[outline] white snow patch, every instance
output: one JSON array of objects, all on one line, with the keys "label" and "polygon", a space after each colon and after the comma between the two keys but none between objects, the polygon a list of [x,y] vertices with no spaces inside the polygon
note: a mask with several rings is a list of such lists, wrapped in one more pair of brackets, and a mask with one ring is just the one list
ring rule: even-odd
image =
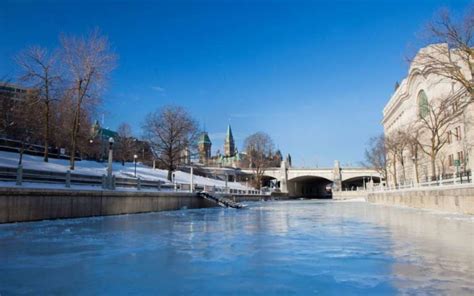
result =
[{"label": "white snow patch", "polygon": [[[69,160],[49,158],[49,162],[44,162],[42,157],[34,156],[24,154],[22,162],[23,168],[28,169],[66,173],[69,169]],[[83,160],[75,162],[75,169],[71,173],[99,176],[106,174],[107,167],[107,163],[103,163],[94,161]],[[169,184],[167,178],[168,170],[154,169],[137,162],[137,176],[143,180],[158,181],[158,180]],[[135,176],[135,167],[134,163],[126,163],[123,167],[121,163],[113,162],[113,172],[117,177],[132,178]],[[19,153],[0,151],[0,167],[7,167],[16,168],[18,165]],[[221,187],[225,187],[225,181],[193,175],[193,184]],[[185,172],[175,171],[175,178],[177,183],[186,184],[190,184],[190,174]],[[228,188],[232,189],[247,190],[254,190],[237,182],[228,182]],[[49,186],[49,184],[37,184],[39,185]],[[82,188],[85,186],[79,186]]]}]

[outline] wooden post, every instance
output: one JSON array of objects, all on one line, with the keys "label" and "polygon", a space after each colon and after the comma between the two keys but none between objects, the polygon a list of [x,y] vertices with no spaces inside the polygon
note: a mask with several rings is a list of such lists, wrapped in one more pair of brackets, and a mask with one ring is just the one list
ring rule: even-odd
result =
[{"label": "wooden post", "polygon": [[114,174],[113,176],[112,174],[111,179],[110,189],[115,190],[116,184],[116,179]]},{"label": "wooden post", "polygon": [[18,164],[17,172],[16,185],[20,186],[21,184],[22,186],[23,172],[23,168],[21,164],[19,166]]},{"label": "wooden post", "polygon": [[107,178],[105,174],[103,174],[102,177],[102,189],[106,189],[107,187]]},{"label": "wooden post", "polygon": [[192,194],[193,190],[193,168],[191,165],[190,172],[190,191]]},{"label": "wooden post", "polygon": [[69,169],[66,173],[66,188],[70,188],[71,186],[71,173]]}]

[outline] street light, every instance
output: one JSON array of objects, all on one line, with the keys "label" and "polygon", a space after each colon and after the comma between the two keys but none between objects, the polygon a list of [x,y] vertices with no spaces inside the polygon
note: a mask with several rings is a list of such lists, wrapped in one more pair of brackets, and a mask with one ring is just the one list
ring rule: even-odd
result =
[{"label": "street light", "polygon": [[135,179],[137,176],[137,161],[138,155],[136,154],[134,154],[134,161],[135,169],[134,168]]},{"label": "street light", "polygon": [[113,148],[114,140],[111,136],[108,141],[109,142],[109,146],[108,163],[108,170],[107,168],[108,177],[111,178],[112,174],[112,168],[113,152]]}]

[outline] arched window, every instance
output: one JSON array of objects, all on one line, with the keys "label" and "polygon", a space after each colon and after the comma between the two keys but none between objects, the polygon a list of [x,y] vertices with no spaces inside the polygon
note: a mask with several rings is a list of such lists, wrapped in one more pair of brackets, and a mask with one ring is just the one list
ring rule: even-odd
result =
[{"label": "arched window", "polygon": [[424,118],[425,116],[429,114],[429,105],[427,96],[423,89],[418,94],[418,113],[420,117],[420,118]]}]

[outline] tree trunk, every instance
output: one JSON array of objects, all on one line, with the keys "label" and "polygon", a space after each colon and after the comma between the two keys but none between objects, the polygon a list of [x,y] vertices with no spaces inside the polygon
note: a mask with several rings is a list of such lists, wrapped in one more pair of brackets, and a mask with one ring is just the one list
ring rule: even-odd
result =
[{"label": "tree trunk", "polygon": [[397,175],[397,166],[396,155],[394,155],[393,164],[393,170],[394,184],[395,188],[398,184]]},{"label": "tree trunk", "polygon": [[418,185],[419,181],[419,177],[418,166],[418,160],[415,160],[414,164],[416,182]]},{"label": "tree trunk", "polygon": [[77,137],[79,126],[80,117],[80,113],[82,101],[83,94],[82,93],[82,81],[79,81],[78,84],[77,88],[78,96],[78,100],[76,106],[75,114],[73,124],[71,144],[70,167],[71,170],[74,170],[75,166],[75,157]]},{"label": "tree trunk", "polygon": [[22,163],[23,156],[24,152],[24,148],[25,144],[23,140],[22,143],[20,151],[20,154],[19,161],[18,165],[21,165]]},{"label": "tree trunk", "polygon": [[431,159],[431,181],[435,181],[436,179],[436,156],[433,152],[431,156],[431,157],[430,161]]},{"label": "tree trunk", "polygon": [[405,167],[404,163],[405,162],[401,162],[402,170],[402,176],[403,180],[402,181],[404,185],[406,181],[406,179]]},{"label": "tree trunk", "polygon": [[72,132],[71,142],[70,161],[70,169],[73,170],[75,169],[75,159],[76,141],[76,133],[77,127],[76,129],[77,123],[77,116],[78,118],[77,111],[74,117]]},{"label": "tree trunk", "polygon": [[167,178],[171,183],[172,180],[172,170],[170,166],[168,169],[168,173]]},{"label": "tree trunk", "polygon": [[45,122],[45,127],[44,152],[44,162],[48,162],[49,160],[49,148],[48,150],[49,145],[50,121],[50,108],[48,100],[46,103]]}]

